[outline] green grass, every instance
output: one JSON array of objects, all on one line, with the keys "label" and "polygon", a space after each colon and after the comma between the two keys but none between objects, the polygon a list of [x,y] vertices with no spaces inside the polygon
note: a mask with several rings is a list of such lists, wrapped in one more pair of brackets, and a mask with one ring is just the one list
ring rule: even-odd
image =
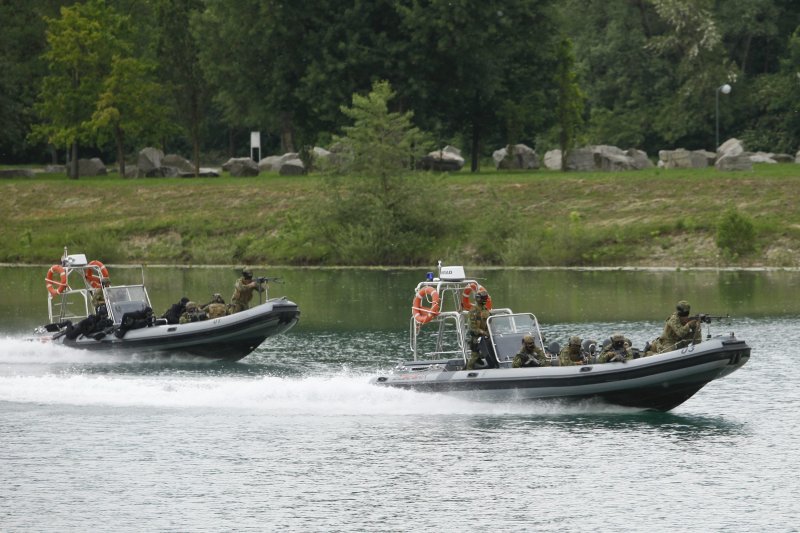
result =
[{"label": "green grass", "polygon": [[[797,266],[800,255],[800,214],[794,202],[800,192],[800,164],[756,165],[754,172],[719,172],[714,169],[653,169],[620,173],[568,173],[545,171],[466,172],[414,181],[416,190],[408,191],[417,211],[430,214],[430,232],[422,220],[400,242],[388,243],[395,264],[434,264],[438,259],[475,265],[564,266]],[[349,225],[333,224],[329,215],[336,208],[326,179],[320,176],[284,177],[271,173],[252,178],[166,178],[122,179],[115,175],[67,180],[63,175],[39,174],[34,178],[0,179],[0,208],[4,214],[0,234],[0,262],[52,263],[60,257],[64,246],[108,263],[225,264],[374,264],[379,261],[370,256],[369,236],[381,234],[372,223],[359,226],[358,196],[350,202]],[[717,229],[724,211],[734,209],[753,220],[755,250],[743,255],[726,254],[716,246]],[[335,249],[351,242],[350,236],[362,240],[344,254]],[[344,178],[342,182],[346,185],[356,180]]]}]

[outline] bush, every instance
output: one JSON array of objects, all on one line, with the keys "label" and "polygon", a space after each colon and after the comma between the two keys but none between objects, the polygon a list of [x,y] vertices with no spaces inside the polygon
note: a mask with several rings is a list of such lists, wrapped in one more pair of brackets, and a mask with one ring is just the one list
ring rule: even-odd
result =
[{"label": "bush", "polygon": [[756,234],[754,224],[750,218],[738,212],[734,207],[726,211],[722,216],[717,226],[716,239],[716,244],[723,253],[733,258],[735,258],[747,255],[755,251],[755,240]]}]

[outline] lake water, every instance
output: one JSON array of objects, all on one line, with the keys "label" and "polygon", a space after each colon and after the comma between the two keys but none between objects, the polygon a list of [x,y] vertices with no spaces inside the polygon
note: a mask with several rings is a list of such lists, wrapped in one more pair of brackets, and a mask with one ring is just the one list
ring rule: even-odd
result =
[{"label": "lake water", "polygon": [[[714,324],[712,334],[733,331],[753,347],[750,362],[731,376],[714,382],[670,413],[652,413],[595,404],[526,403],[482,404],[371,386],[368,379],[408,356],[407,330],[413,289],[426,270],[319,270],[277,269],[255,275],[280,275],[286,284],[272,286],[271,295],[285,294],[301,305],[301,322],[293,331],[269,341],[238,364],[110,357],[26,342],[21,338],[46,319],[45,267],[1,268],[0,276],[0,531],[729,531],[798,531],[800,516],[795,468],[800,452],[800,390],[791,370],[800,340],[799,272],[631,271],[478,271],[496,304],[536,313],[549,339],[563,341],[571,334],[599,337],[622,330],[639,346],[657,335],[678,298],[691,300],[694,311],[733,315],[733,320]],[[158,312],[184,295],[202,301],[219,291],[228,299],[236,272],[230,269],[146,268],[144,272]],[[139,270],[112,268],[113,282],[140,276]]]}]

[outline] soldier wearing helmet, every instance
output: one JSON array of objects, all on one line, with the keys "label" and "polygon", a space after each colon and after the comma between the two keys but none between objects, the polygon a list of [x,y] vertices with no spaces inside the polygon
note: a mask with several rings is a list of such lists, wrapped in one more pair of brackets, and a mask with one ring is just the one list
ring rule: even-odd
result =
[{"label": "soldier wearing helmet", "polygon": [[522,340],[522,345],[520,350],[513,359],[512,364],[512,368],[530,367],[549,366],[549,361],[541,347],[536,344],[534,336],[530,335],[525,335]]},{"label": "soldier wearing helmet", "polygon": [[178,323],[183,324],[191,322],[195,322],[205,320],[208,318],[206,313],[202,312],[195,302],[191,301],[186,303],[184,314],[183,312]]},{"label": "soldier wearing helmet", "polygon": [[108,277],[100,277],[100,287],[94,289],[92,296],[92,302],[96,313],[101,314],[107,314],[105,298],[104,289],[110,286],[110,281]]},{"label": "soldier wearing helmet", "polygon": [[476,304],[470,311],[468,316],[471,356],[466,365],[467,370],[478,368],[498,367],[488,336],[488,328],[487,323],[490,313],[487,307],[488,293],[482,289],[477,292],[475,296]]},{"label": "soldier wearing helmet", "polygon": [[253,276],[251,271],[245,267],[242,271],[242,276],[236,282],[230,305],[228,308],[230,314],[249,309],[250,301],[253,299],[253,291],[264,292],[265,288],[260,284],[253,280]]},{"label": "soldier wearing helmet", "polygon": [[633,359],[634,355],[629,342],[622,333],[615,333],[610,338],[610,343],[607,344],[598,359],[598,363],[615,362],[625,362],[628,360]]},{"label": "soldier wearing helmet", "polygon": [[560,366],[571,366],[582,365],[586,363],[586,359],[581,349],[582,339],[578,336],[570,336],[567,346],[561,349],[559,353],[559,362]]},{"label": "soldier wearing helmet", "polygon": [[207,314],[208,318],[218,318],[227,315],[227,307],[220,293],[214,293],[210,302],[199,309]]},{"label": "soldier wearing helmet", "polygon": [[697,344],[701,342],[702,338],[702,334],[700,324],[696,318],[690,317],[691,307],[688,301],[682,300],[677,303],[675,312],[666,320],[664,330],[660,337],[651,342],[647,355],[666,352],[682,348],[691,344]]}]

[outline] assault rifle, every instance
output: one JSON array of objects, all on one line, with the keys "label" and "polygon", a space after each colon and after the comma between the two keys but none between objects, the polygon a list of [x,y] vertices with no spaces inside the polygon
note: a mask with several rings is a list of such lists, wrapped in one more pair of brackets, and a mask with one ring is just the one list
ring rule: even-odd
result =
[{"label": "assault rifle", "polygon": [[720,316],[710,315],[701,313],[696,315],[688,317],[689,320],[695,320],[702,323],[710,324],[714,320],[730,319],[730,315]]},{"label": "assault rifle", "polygon": [[256,280],[259,284],[264,283],[270,282],[279,283],[283,283],[282,279],[278,277],[257,277]]}]

